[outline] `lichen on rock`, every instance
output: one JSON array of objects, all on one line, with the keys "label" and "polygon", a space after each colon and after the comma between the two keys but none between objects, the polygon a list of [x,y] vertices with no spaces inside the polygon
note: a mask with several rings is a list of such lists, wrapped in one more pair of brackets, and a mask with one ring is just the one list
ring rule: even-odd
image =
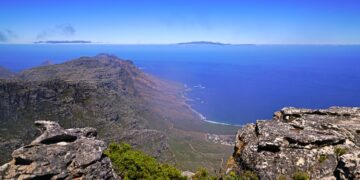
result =
[{"label": "lichen on rock", "polygon": [[0,167],[0,179],[77,179],[115,179],[117,178],[112,169],[111,160],[102,153],[106,148],[105,142],[96,139],[96,130],[93,128],[85,128],[63,129],[58,123],[50,121],[36,121],[35,123],[39,128],[42,134],[28,145],[15,150],[12,154],[12,160],[8,163]]},{"label": "lichen on rock", "polygon": [[360,145],[360,108],[331,107],[331,108],[318,110],[291,108],[285,108],[280,111],[275,113],[273,120],[259,120],[254,124],[247,125],[240,129],[237,134],[235,150],[233,157],[236,163],[229,167],[228,171],[235,171],[239,174],[248,170],[255,172],[260,179],[276,179],[279,177],[285,177],[292,180],[294,174],[301,172],[303,174],[309,175],[311,179],[360,179],[360,161],[359,157]]}]

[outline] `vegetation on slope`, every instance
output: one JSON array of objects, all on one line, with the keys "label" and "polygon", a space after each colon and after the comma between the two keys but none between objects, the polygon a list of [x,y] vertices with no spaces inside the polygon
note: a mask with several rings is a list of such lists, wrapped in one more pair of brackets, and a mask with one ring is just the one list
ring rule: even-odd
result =
[{"label": "vegetation on slope", "polygon": [[[156,159],[138,150],[134,150],[129,144],[123,143],[111,143],[105,153],[111,160],[115,170],[120,177],[124,179],[151,179],[185,180],[188,178],[181,175],[181,171],[170,165],[166,164],[159,163]],[[215,175],[211,173],[210,174],[206,168],[200,167],[196,172],[191,178],[194,180],[258,180],[257,175],[250,171],[247,171],[240,175],[236,175],[233,171],[228,174],[221,174]]]},{"label": "vegetation on slope", "polygon": [[111,143],[105,153],[111,160],[113,164],[115,169],[119,176],[125,179],[162,179],[167,180],[165,179],[177,180],[186,179],[186,177],[181,176],[181,172],[173,166],[166,164],[162,164],[158,162],[154,158],[147,155],[142,152],[137,150],[133,150],[129,144],[123,143]]}]

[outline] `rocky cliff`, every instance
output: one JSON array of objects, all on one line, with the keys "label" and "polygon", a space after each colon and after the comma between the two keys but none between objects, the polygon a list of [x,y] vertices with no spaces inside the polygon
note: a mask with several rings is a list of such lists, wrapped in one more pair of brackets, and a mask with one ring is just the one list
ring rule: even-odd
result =
[{"label": "rocky cliff", "polygon": [[35,123],[39,128],[42,134],[29,144],[16,150],[12,154],[12,160],[4,165],[0,167],[0,179],[117,179],[117,176],[113,173],[111,160],[102,153],[106,147],[105,142],[96,139],[97,131],[93,128],[84,128],[64,129],[57,123],[49,121],[36,121]]},{"label": "rocky cliff", "polygon": [[249,124],[240,129],[237,134],[235,151],[228,171],[232,170],[238,173],[246,171],[252,171],[257,174],[260,179],[291,179],[297,177],[304,177],[308,176],[312,179],[360,179],[360,108],[353,108],[331,107],[333,108],[316,110],[291,108],[285,108],[280,111],[275,113],[273,120],[260,120],[253,124]]}]

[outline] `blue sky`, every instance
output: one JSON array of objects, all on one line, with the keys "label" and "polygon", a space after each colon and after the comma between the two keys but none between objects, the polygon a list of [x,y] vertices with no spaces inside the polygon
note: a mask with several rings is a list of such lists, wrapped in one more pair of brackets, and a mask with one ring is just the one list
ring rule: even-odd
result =
[{"label": "blue sky", "polygon": [[35,41],[56,40],[87,40],[98,43],[131,44],[161,44],[203,40],[230,43],[279,44],[360,44],[360,0],[355,0],[238,0],[178,0],[150,1],[132,0],[127,1],[123,0],[115,1],[103,0],[99,1],[81,0],[44,1],[36,0],[26,0],[22,1],[12,0],[0,2],[0,43],[31,43]]}]

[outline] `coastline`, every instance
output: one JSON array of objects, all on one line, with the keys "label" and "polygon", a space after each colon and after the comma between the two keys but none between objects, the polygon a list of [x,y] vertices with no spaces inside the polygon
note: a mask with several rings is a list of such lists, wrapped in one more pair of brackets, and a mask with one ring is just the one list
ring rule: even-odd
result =
[{"label": "coastline", "polygon": [[183,96],[181,97],[185,99],[184,104],[203,121],[213,124],[223,125],[230,126],[239,126],[241,125],[237,125],[226,123],[218,122],[207,119],[203,114],[193,108],[193,107],[188,103],[194,101],[193,99],[189,98],[186,94],[186,92],[189,92],[193,90],[190,88],[185,84],[184,85],[184,89],[185,89],[182,95]]},{"label": "coastline", "polygon": [[224,125],[233,126],[232,124],[225,123],[213,121],[207,119],[204,115],[197,111],[193,108],[192,109],[191,105],[187,104],[188,108],[193,112],[198,115],[200,119],[204,121],[209,123],[214,124]]}]

